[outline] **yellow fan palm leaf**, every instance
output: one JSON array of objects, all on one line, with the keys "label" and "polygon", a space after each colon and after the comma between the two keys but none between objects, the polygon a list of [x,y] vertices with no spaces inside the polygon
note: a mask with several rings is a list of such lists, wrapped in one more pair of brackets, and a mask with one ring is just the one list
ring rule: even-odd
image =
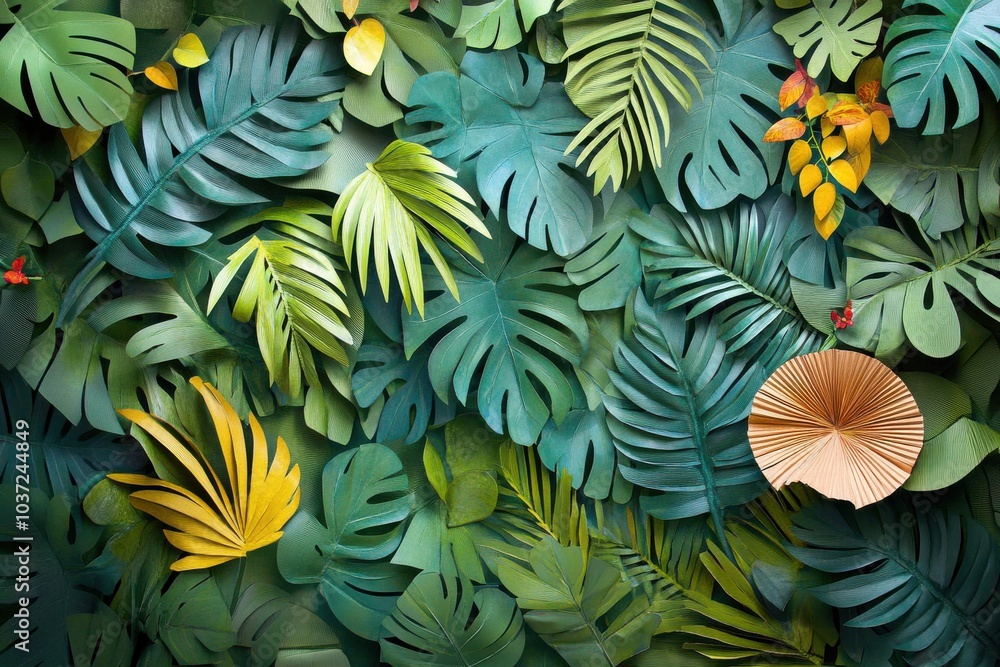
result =
[{"label": "yellow fan palm leaf", "polygon": [[247,443],[243,423],[234,409],[213,386],[196,377],[191,382],[203,399],[215,427],[225,467],[225,484],[197,446],[156,416],[137,410],[123,410],[119,412],[149,435],[193,480],[192,490],[174,482],[136,474],[109,474],[109,479],[126,485],[145,487],[130,494],[130,504],[175,530],[164,530],[167,541],[189,555],[171,564],[171,570],[180,571],[206,568],[245,556],[249,552],[277,541],[282,535],[281,529],[297,510],[300,498],[298,465],[291,466],[290,451],[280,436],[270,466],[266,439],[258,420],[250,414],[251,445]]}]

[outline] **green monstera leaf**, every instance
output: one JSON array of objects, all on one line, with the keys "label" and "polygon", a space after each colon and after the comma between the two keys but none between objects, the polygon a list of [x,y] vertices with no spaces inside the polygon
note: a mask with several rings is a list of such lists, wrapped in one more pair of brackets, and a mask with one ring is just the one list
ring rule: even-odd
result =
[{"label": "green monstera leaf", "polygon": [[771,28],[778,16],[777,9],[765,8],[760,11],[731,38],[725,38],[713,30],[708,32],[713,49],[708,56],[708,66],[696,71],[703,96],[694,100],[689,111],[677,108],[671,112],[672,138],[664,151],[663,163],[656,168],[656,175],[671,205],[682,211],[686,210],[684,195],[685,188],[699,208],[710,209],[722,207],[741,195],[754,199],[760,197],[781,172],[784,147],[779,143],[763,143],[762,137],[777,117],[778,109],[777,97],[782,81],[778,68],[787,68],[793,59],[788,47]]},{"label": "green monstera leaf", "polygon": [[506,226],[491,218],[492,241],[483,247],[484,265],[478,265],[465,257],[448,252],[462,302],[457,302],[446,290],[443,279],[433,275],[427,282],[428,290],[442,293],[426,304],[426,320],[414,314],[403,316],[404,339],[407,356],[434,337],[429,363],[430,382],[444,401],[452,388],[461,403],[467,404],[474,378],[478,377],[477,406],[487,424],[499,434],[506,430],[517,443],[533,444],[550,416],[561,422],[573,405],[572,387],[566,378],[567,364],[579,364],[589,340],[587,324],[574,296],[566,293],[571,284],[564,272],[562,259],[519,242]]},{"label": "green monstera leaf", "polygon": [[900,349],[907,342],[920,352],[935,358],[949,357],[958,350],[962,341],[957,305],[952,296],[955,291],[993,319],[1000,319],[997,309],[1000,304],[1000,238],[995,230],[987,226],[974,227],[966,225],[962,229],[943,234],[940,241],[923,240],[927,250],[902,232],[882,227],[866,227],[853,232],[844,242],[847,253],[846,278],[849,298],[853,299],[854,325],[838,332],[838,337],[847,344],[874,352],[878,357],[886,357]]},{"label": "green monstera leaf", "polygon": [[[518,45],[521,41],[524,33],[528,32],[538,18],[548,13],[556,0],[490,0],[486,2],[464,4],[462,8],[461,20],[455,32],[456,37],[463,37],[471,48],[491,48],[501,50]],[[520,13],[523,32],[517,18]]]},{"label": "green monstera leaf", "polygon": [[382,661],[398,667],[419,667],[428,663],[448,665],[487,665],[499,667],[514,667],[521,657],[525,643],[522,614],[510,597],[496,588],[482,588],[476,591],[469,580],[428,572],[416,576],[398,601],[395,612],[383,621],[383,634],[380,640]]},{"label": "green monstera leaf", "polygon": [[813,5],[775,24],[773,29],[793,48],[796,57],[802,58],[811,52],[806,66],[810,77],[818,77],[829,62],[835,78],[848,82],[861,60],[873,51],[879,38],[882,22],[878,15],[882,8],[881,0],[871,0],[856,8],[853,0],[814,0]]},{"label": "green monstera leaf", "polygon": [[804,564],[833,574],[834,582],[810,588],[813,595],[833,607],[857,609],[845,623],[847,628],[870,628],[879,630],[878,643],[899,653],[908,664],[940,664],[955,667],[976,667],[1000,661],[1000,614],[996,613],[995,602],[1000,593],[1000,548],[981,525],[947,509],[931,507],[926,498],[916,503],[899,498],[854,511],[828,502],[817,504],[794,517],[793,534],[807,546],[789,546],[789,551]]},{"label": "green monstera leaf", "polygon": [[[336,73],[342,62],[336,50],[326,41],[310,41],[293,69],[290,65],[298,30],[289,22],[275,39],[274,28],[246,27],[226,30],[207,65],[182,75],[178,93],[159,96],[149,103],[142,117],[143,156],[132,143],[123,124],[112,127],[108,139],[108,158],[114,184],[105,184],[84,160],[73,170],[79,197],[74,208],[78,223],[97,245],[87,254],[87,262],[67,290],[59,317],[62,324],[78,314],[95,295],[91,287],[106,262],[133,276],[154,280],[172,276],[172,270],[143,243],[183,248],[204,243],[212,234],[196,224],[214,220],[231,206],[269,200],[240,182],[243,178],[260,179],[301,175],[325,162],[330,156],[319,149],[333,133],[322,124],[338,103],[321,98],[342,89],[346,79]],[[196,94],[202,105],[196,110]]]},{"label": "green monstera leaf", "polygon": [[[907,128],[917,127],[926,119],[923,129],[924,134],[942,134],[948,122],[954,129],[974,121],[981,114],[977,78],[983,81],[996,99],[1000,99],[1000,68],[996,65],[1000,54],[1000,0],[906,0],[902,8],[916,12],[893,21],[884,39],[888,47],[883,74],[883,82],[898,125]],[[957,116],[949,117],[947,103],[949,97],[957,101]]]},{"label": "green monstera leaf", "polygon": [[650,610],[648,601],[642,596],[632,597],[632,584],[622,580],[619,570],[610,564],[592,557],[582,547],[561,545],[551,537],[546,537],[531,550],[527,569],[507,557],[499,561],[499,579],[516,596],[518,606],[527,611],[525,621],[571,665],[604,665],[611,667],[646,649],[661,619]]},{"label": "green monstera leaf", "polygon": [[409,514],[413,501],[408,485],[408,478],[398,457],[386,447],[378,444],[367,444],[336,456],[326,466],[323,473],[324,524],[308,513],[300,511],[286,525],[277,550],[278,569],[286,580],[296,584],[317,584],[334,615],[351,631],[370,640],[377,640],[382,619],[394,609],[396,596],[404,590],[412,577],[410,569],[387,562],[402,540],[402,522]]},{"label": "green monstera leaf", "polygon": [[998,136],[995,112],[990,112],[978,123],[955,130],[948,130],[939,138],[924,141],[916,130],[894,131],[885,145],[873,152],[870,171],[864,182],[880,200],[915,219],[930,236],[938,239],[941,233],[957,229],[964,224],[977,226],[981,215],[1000,216],[1000,200],[986,182],[990,169],[987,162],[992,155],[991,140]]},{"label": "green monstera leaf", "polygon": [[162,595],[158,595],[143,623],[152,641],[159,640],[163,642],[179,665],[201,665],[217,663],[222,659],[228,649],[236,644],[237,638],[233,629],[227,601],[223,599],[217,584],[210,574],[203,572],[181,573]]},{"label": "green monstera leaf", "polygon": [[591,235],[594,213],[588,190],[573,174],[573,157],[566,155],[572,134],[583,128],[585,118],[577,111],[558,83],[544,83],[545,67],[540,61],[511,49],[500,53],[468,53],[462,63],[460,78],[446,72],[436,72],[420,78],[411,91],[409,106],[417,108],[406,115],[408,125],[431,123],[433,128],[409,138],[430,147],[435,155],[460,171],[474,167],[479,193],[493,212],[506,211],[509,227],[532,245],[544,250],[550,248],[563,257],[581,249]]},{"label": "green monstera leaf", "polygon": [[609,426],[619,452],[621,474],[633,484],[659,493],[642,497],[642,507],[655,518],[674,519],[709,514],[721,544],[728,554],[723,519],[725,507],[745,503],[760,494],[767,486],[749,448],[746,420],[753,396],[765,379],[762,367],[727,351],[716,327],[701,317],[687,323],[681,310],[656,311],[637,293],[634,307],[635,327],[619,344],[615,354],[617,370],[610,376],[623,398],[607,397],[604,402],[609,416]]},{"label": "green monstera leaf", "polygon": [[[128,21],[101,13],[59,10],[62,0],[7,0],[0,10],[0,25],[10,25],[0,42],[0,98],[26,114],[34,107],[47,124],[66,128],[81,124],[86,130],[96,130],[124,119],[129,106],[132,87],[124,72],[132,69],[136,43],[134,27]],[[26,74],[28,87],[24,90],[22,76]]]}]

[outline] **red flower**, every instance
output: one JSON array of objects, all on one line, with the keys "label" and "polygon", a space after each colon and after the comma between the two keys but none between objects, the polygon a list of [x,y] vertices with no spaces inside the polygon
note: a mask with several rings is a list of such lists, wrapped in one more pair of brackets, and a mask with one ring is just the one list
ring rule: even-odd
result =
[{"label": "red flower", "polygon": [[29,284],[29,279],[22,271],[25,261],[25,256],[20,256],[12,262],[11,270],[5,272],[3,277],[5,282],[9,284]]},{"label": "red flower", "polygon": [[831,320],[834,324],[836,329],[844,329],[849,326],[853,326],[853,312],[852,301],[848,300],[845,306],[843,317],[835,310],[831,311]]}]

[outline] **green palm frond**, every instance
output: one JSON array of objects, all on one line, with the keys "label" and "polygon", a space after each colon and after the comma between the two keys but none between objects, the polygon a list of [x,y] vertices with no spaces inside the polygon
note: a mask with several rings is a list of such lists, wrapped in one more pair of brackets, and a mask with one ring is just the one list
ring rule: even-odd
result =
[{"label": "green palm frond", "polygon": [[589,159],[588,175],[595,174],[595,194],[611,179],[615,191],[634,170],[641,169],[647,154],[652,164],[659,167],[663,148],[669,140],[668,96],[687,111],[693,102],[689,87],[701,92],[692,65],[708,63],[695,42],[709,43],[702,29],[703,23],[695,12],[675,0],[564,0],[558,10],[564,11],[563,24],[567,47],[564,59],[570,61],[565,80],[566,90],[572,100],[591,120],[568,147],[567,153],[586,143],[577,160],[578,165]]},{"label": "green palm frond", "polygon": [[431,232],[435,232],[452,245],[480,261],[483,257],[463,225],[470,227],[487,238],[491,238],[489,230],[469,207],[474,207],[474,201],[464,189],[452,180],[456,173],[432,157],[428,148],[398,139],[388,146],[374,162],[368,164],[366,171],[350,182],[338,200],[332,215],[333,237],[342,243],[349,267],[352,255],[356,255],[362,290],[366,288],[369,257],[373,252],[376,271],[385,299],[389,299],[389,268],[390,258],[408,313],[414,301],[421,318],[424,312],[424,288],[419,249],[425,251],[443,278],[450,292],[458,299],[459,295],[452,273]]},{"label": "green palm frond", "polygon": [[334,247],[326,237],[324,224],[312,215],[329,215],[330,208],[317,202],[293,202],[285,207],[265,210],[252,218],[253,222],[275,222],[273,236],[253,235],[229,257],[229,262],[219,273],[212,287],[208,304],[209,313],[214,308],[246,262],[253,259],[233,308],[233,318],[247,323],[255,312],[258,343],[272,382],[276,382],[282,392],[294,397],[301,396],[303,376],[308,386],[319,386],[320,380],[312,350],[346,365],[349,357],[343,345],[352,345],[357,332],[350,320],[360,317],[349,308],[348,293],[339,272],[344,270],[331,253]]}]

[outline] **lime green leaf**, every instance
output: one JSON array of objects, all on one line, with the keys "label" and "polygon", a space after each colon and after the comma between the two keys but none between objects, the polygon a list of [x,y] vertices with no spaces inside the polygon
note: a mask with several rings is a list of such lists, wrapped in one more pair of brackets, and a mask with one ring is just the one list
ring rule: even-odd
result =
[{"label": "lime green leaf", "polygon": [[813,5],[775,24],[774,29],[794,50],[795,57],[803,58],[811,52],[807,65],[808,76],[818,77],[829,62],[834,76],[841,81],[848,81],[861,60],[873,51],[879,38],[882,22],[879,13],[882,7],[881,0],[869,0],[856,9],[853,0],[813,0]]},{"label": "lime green leaf", "polygon": [[448,482],[442,459],[433,445],[427,440],[423,449],[423,461],[425,474],[428,480],[441,500],[445,500],[448,486]]},{"label": "lime green leaf", "polygon": [[[0,98],[26,114],[34,106],[45,123],[67,128],[78,124],[88,130],[96,130],[124,119],[133,89],[124,71],[132,70],[136,45],[134,28],[128,21],[96,12],[62,11],[56,8],[63,3],[58,0],[7,0],[6,6],[0,7],[0,24],[12,24],[0,41]],[[22,90],[22,72],[26,73],[30,82],[27,90]]]},{"label": "lime green leaf", "polygon": [[448,485],[445,499],[448,509],[448,527],[455,527],[484,520],[491,515],[496,506],[498,497],[498,489],[496,481],[493,476],[484,471],[469,471],[454,477],[452,482]]},{"label": "lime green leaf", "polygon": [[[996,65],[1000,50],[1000,0],[907,0],[905,6],[908,14],[893,21],[885,37],[887,48],[883,76],[883,82],[898,125],[905,128],[917,127],[926,116],[923,134],[941,134],[946,126],[946,116],[954,129],[967,124],[989,111],[980,111],[977,77],[984,81],[994,99],[1000,99],[1000,69]],[[953,120],[946,107],[948,98],[957,101],[957,113]]]}]

